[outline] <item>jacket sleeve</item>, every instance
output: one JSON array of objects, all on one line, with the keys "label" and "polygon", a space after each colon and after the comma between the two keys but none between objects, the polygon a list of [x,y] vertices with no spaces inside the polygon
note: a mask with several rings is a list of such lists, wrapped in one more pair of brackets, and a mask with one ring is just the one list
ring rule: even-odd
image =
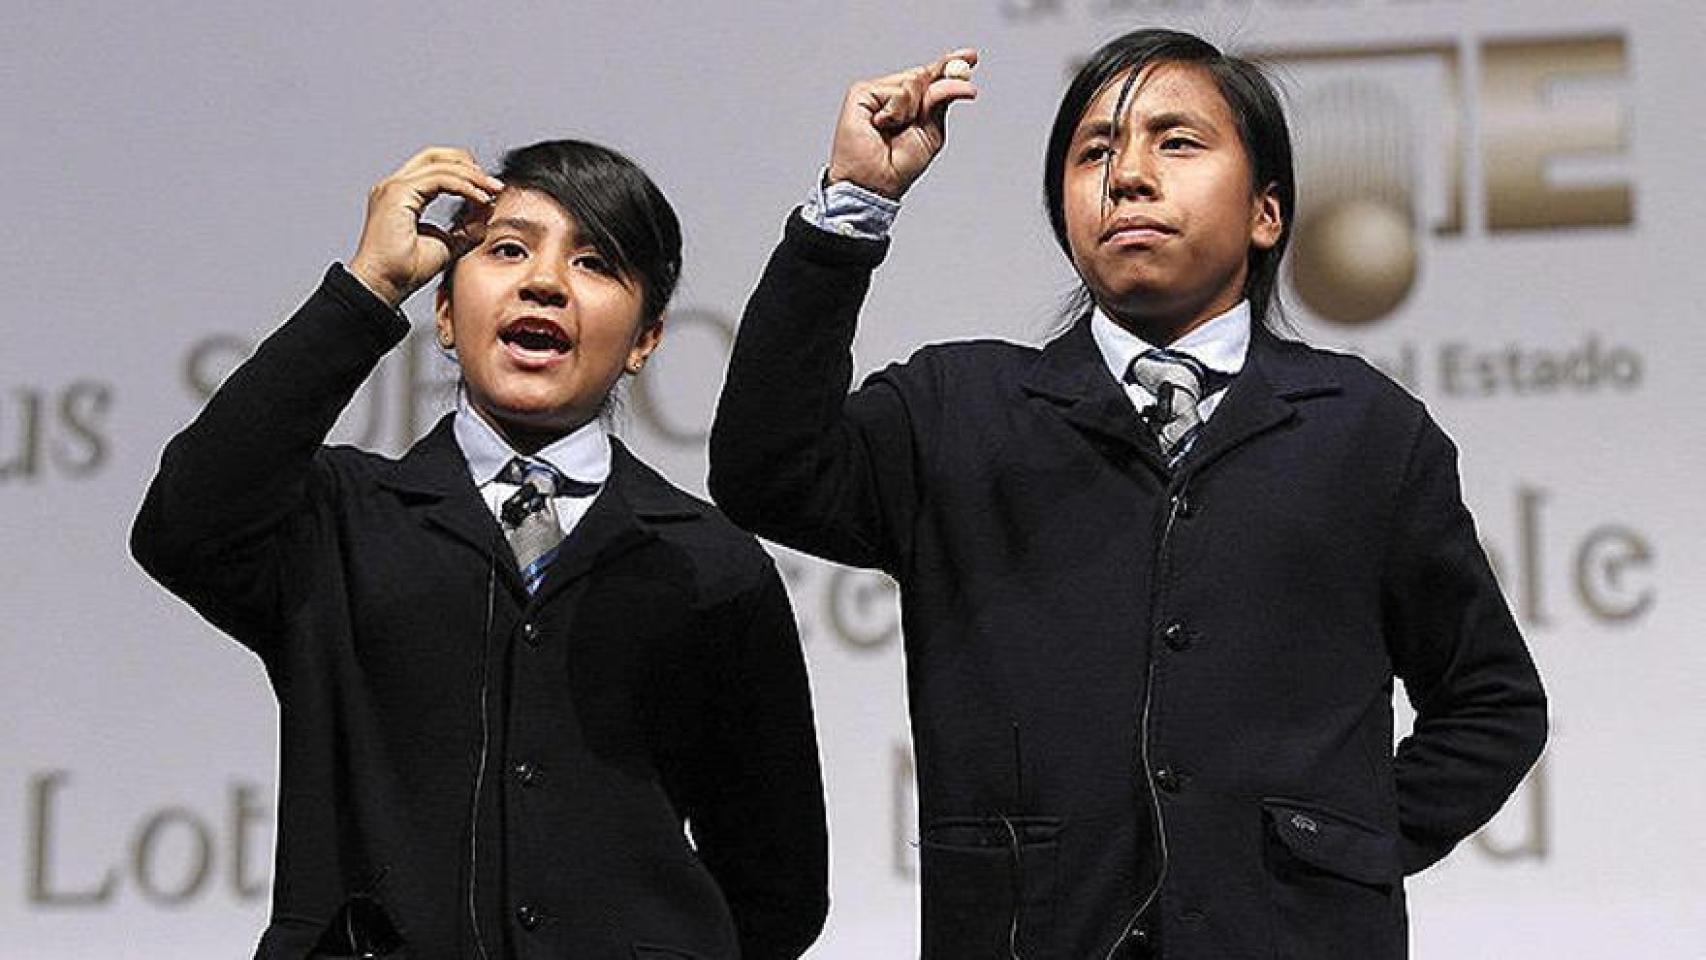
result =
[{"label": "jacket sleeve", "polygon": [[849,396],[852,373],[851,343],[872,272],[886,254],[887,242],[843,237],[814,227],[790,215],[784,234],[745,310],[710,438],[708,487],[721,507],[740,525],[761,535],[833,561],[895,571],[907,550],[916,502],[912,413],[894,377],[879,377]]},{"label": "jacket sleeve", "polygon": [[1414,873],[1436,862],[1497,812],[1540,754],[1547,731],[1546,701],[1538,674],[1478,540],[1473,521],[1462,500],[1454,445],[1425,414],[1414,443],[1398,504],[1392,554],[1383,573],[1383,606],[1388,647],[1416,714],[1413,730],[1396,748],[1395,774],[1405,872]]},{"label": "jacket sleeve", "polygon": [[328,493],[334,481],[321,462],[322,442],[346,404],[386,351],[406,336],[408,324],[338,265],[333,265],[314,294],[227,379],[192,423],[168,443],[131,532],[131,552],[148,573],[222,629],[262,654],[283,623],[283,586],[291,582],[293,543],[314,499]]},{"label": "jacket sleeve", "polygon": [[793,613],[775,567],[766,560],[762,582],[739,606],[729,643],[706,668],[712,677],[703,770],[689,816],[699,856],[718,882],[731,908],[746,960],[795,960],[817,939],[826,918],[828,857],[823,790],[809,686]]}]

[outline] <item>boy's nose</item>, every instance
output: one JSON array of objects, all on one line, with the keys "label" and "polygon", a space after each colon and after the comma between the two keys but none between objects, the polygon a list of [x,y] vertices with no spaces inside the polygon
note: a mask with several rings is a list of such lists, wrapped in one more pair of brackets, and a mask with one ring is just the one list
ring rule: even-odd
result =
[{"label": "boy's nose", "polygon": [[1159,182],[1155,166],[1146,153],[1137,149],[1125,149],[1115,153],[1109,160],[1106,188],[1110,199],[1153,199],[1159,196]]}]

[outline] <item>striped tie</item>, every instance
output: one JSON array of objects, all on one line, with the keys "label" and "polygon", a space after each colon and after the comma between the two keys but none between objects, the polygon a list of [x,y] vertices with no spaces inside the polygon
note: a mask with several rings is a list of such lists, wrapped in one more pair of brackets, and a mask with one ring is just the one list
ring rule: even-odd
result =
[{"label": "striped tie", "polygon": [[1150,349],[1134,359],[1126,374],[1125,381],[1141,386],[1155,397],[1155,402],[1140,413],[1155,435],[1170,468],[1176,469],[1190,450],[1203,425],[1199,405],[1204,398],[1225,387],[1230,378],[1205,366],[1199,361],[1185,353],[1164,349]]},{"label": "striped tie", "polygon": [[502,482],[516,485],[520,488],[501,505],[500,521],[516,558],[523,583],[529,594],[535,593],[549,565],[555,558],[564,536],[552,500],[556,496],[590,496],[598,490],[598,485],[569,479],[547,464],[514,458],[506,465],[496,478]]}]

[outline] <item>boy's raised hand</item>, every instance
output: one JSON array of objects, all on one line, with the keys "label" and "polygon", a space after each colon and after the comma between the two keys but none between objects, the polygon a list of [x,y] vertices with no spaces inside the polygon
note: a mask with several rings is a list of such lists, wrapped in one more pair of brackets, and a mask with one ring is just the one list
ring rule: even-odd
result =
[{"label": "boy's raised hand", "polygon": [[847,181],[897,201],[925,170],[945,144],[946,109],[954,102],[976,98],[978,91],[964,68],[976,65],[978,53],[968,48],[952,51],[930,63],[890,75],[853,84],[846,94],[836,128],[827,176],[830,182]]}]

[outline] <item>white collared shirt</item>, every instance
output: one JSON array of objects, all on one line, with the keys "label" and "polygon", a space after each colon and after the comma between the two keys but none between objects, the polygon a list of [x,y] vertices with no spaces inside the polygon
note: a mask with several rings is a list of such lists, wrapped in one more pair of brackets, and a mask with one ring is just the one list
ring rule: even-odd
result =
[{"label": "white collared shirt", "polygon": [[[1212,370],[1231,376],[1237,375],[1245,364],[1251,337],[1251,316],[1248,300],[1241,300],[1236,306],[1195,328],[1165,348],[1187,354]],[[1125,375],[1134,359],[1154,346],[1112,321],[1099,307],[1094,310],[1091,321],[1092,335],[1112,376],[1120,383],[1135,409],[1140,411],[1155,403],[1155,397],[1139,384],[1124,382]],[[1203,399],[1198,407],[1199,416],[1206,423],[1228,392],[1221,390]]]},{"label": "white collared shirt", "polygon": [[[465,390],[460,391],[453,426],[455,438],[468,464],[470,475],[486,504],[495,517],[500,516],[501,505],[520,488],[499,480],[498,475],[513,458],[520,456],[472,406]],[[611,443],[603,425],[597,418],[546,446],[528,459],[546,462],[570,479],[603,485],[610,475],[612,460]],[[596,500],[596,495],[583,497],[553,497],[553,505],[561,528],[567,536]]]}]

